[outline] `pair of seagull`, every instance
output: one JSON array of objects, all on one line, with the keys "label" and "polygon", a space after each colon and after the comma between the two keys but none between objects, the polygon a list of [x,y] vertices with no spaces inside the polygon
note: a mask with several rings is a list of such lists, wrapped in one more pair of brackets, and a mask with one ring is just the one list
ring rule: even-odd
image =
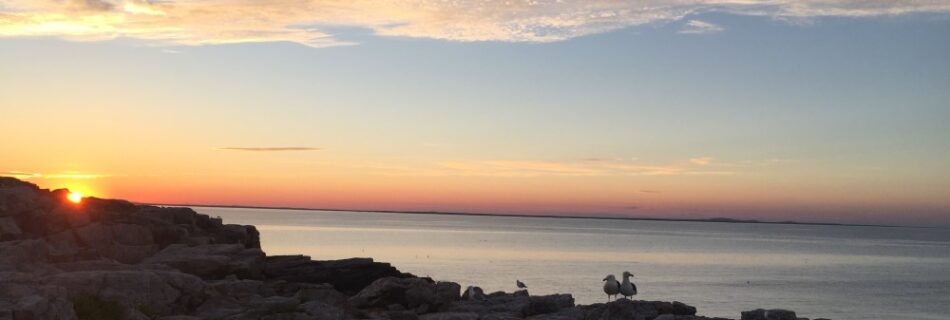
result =
[{"label": "pair of seagull", "polygon": [[637,286],[629,280],[635,275],[626,270],[623,274],[623,282],[618,281],[613,274],[608,275],[602,280],[605,281],[603,288],[604,292],[608,295],[608,303],[612,295],[615,297],[619,294],[622,294],[625,298],[629,298],[637,294]]}]

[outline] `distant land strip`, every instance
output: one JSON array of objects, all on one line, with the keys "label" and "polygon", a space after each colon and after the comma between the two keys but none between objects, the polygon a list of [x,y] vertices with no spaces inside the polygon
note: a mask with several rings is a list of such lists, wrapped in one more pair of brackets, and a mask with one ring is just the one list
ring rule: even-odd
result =
[{"label": "distant land strip", "polygon": [[262,209],[285,210],[314,211],[351,212],[357,213],[361,212],[399,214],[434,215],[453,215],[470,216],[503,217],[548,218],[571,219],[623,220],[640,221],[692,222],[731,223],[760,224],[799,225],[830,226],[882,227],[891,228],[940,228],[933,226],[908,226],[873,224],[829,223],[815,222],[781,221],[763,221],[751,219],[738,219],[722,217],[706,218],[668,218],[613,216],[608,215],[592,216],[543,214],[539,215],[513,213],[509,214],[499,213],[460,212],[448,211],[425,211],[375,210],[346,209],[334,208],[279,207],[259,206],[202,204],[167,204],[134,202],[135,204],[146,205],[181,207],[235,208],[240,209]]}]

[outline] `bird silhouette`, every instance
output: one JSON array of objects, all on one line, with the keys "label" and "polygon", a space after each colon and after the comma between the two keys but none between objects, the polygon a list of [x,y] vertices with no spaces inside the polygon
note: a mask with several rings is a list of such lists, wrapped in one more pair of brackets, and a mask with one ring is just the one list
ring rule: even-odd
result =
[{"label": "bird silhouette", "polygon": [[605,281],[603,288],[608,297],[608,303],[610,300],[611,296],[615,296],[620,293],[620,287],[621,285],[619,281],[617,281],[614,275],[610,274],[605,277],[602,281]]},{"label": "bird silhouette", "polygon": [[623,296],[628,299],[637,294],[637,288],[635,284],[629,279],[635,276],[627,270],[623,274],[623,280],[620,286],[620,291]]}]

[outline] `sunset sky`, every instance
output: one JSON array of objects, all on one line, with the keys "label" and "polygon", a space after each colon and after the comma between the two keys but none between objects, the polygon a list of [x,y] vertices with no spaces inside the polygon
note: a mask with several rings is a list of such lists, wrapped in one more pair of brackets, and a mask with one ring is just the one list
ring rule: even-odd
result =
[{"label": "sunset sky", "polygon": [[331,208],[690,218],[730,217],[756,219],[950,226],[950,0],[926,1],[807,0],[559,1],[343,1],[297,0],[261,1],[0,0],[0,175],[19,177],[47,188],[67,187],[90,195],[153,203],[246,205]]}]

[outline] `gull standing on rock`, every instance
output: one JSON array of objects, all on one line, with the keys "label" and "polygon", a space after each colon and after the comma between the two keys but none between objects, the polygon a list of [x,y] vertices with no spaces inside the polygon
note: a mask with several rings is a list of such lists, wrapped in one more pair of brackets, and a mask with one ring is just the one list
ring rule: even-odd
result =
[{"label": "gull standing on rock", "polygon": [[608,303],[610,300],[611,296],[615,296],[620,293],[620,289],[621,285],[619,281],[617,281],[614,275],[611,274],[602,280],[605,282],[603,287],[604,291],[608,296]]},{"label": "gull standing on rock", "polygon": [[623,281],[620,286],[620,291],[623,296],[628,299],[637,294],[637,289],[636,285],[632,282],[630,280],[634,275],[628,271],[623,272]]}]

